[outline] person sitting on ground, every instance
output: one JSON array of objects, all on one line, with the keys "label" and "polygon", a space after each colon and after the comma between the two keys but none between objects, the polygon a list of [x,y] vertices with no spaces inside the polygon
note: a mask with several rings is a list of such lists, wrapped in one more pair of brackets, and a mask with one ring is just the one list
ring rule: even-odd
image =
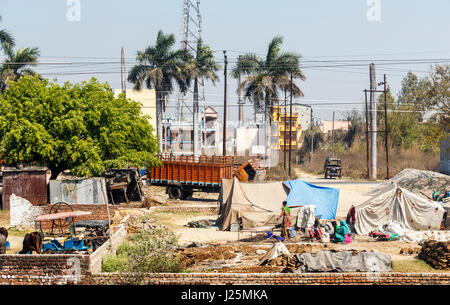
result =
[{"label": "person sitting on ground", "polygon": [[322,230],[321,228],[319,219],[316,219],[313,226],[310,229],[310,236],[313,240],[314,241],[322,241],[322,234],[323,236]]},{"label": "person sitting on ground", "polygon": [[437,190],[434,190],[433,194],[432,195],[432,200],[434,201],[438,201],[439,194]]},{"label": "person sitting on ground", "polygon": [[344,220],[342,220],[341,219],[339,228],[338,228],[333,237],[332,241],[336,243],[340,242],[351,243],[350,230],[348,226]]},{"label": "person sitting on ground", "polygon": [[290,209],[287,205],[287,201],[283,201],[283,205],[281,213],[279,217],[277,217],[277,221],[281,216],[282,218],[282,223],[281,236],[284,238],[289,238],[289,232],[291,228],[290,215]]}]

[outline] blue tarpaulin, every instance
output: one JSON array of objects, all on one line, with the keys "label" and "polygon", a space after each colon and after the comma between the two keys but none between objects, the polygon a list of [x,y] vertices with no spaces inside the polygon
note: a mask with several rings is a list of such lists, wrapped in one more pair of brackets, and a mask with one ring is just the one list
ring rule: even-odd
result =
[{"label": "blue tarpaulin", "polygon": [[315,215],[321,219],[335,219],[339,197],[339,190],[334,188],[318,186],[306,182],[299,179],[295,180],[285,181],[284,185],[290,189],[290,191],[286,200],[289,207],[312,205],[315,205]]}]

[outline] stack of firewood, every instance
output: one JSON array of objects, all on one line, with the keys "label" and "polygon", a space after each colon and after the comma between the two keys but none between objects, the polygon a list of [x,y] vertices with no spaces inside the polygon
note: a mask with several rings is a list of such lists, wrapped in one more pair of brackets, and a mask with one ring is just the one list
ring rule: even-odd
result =
[{"label": "stack of firewood", "polygon": [[450,241],[444,242],[440,242],[433,240],[428,240],[423,243],[421,250],[419,254],[419,258],[423,260],[436,269],[443,270],[450,270]]}]

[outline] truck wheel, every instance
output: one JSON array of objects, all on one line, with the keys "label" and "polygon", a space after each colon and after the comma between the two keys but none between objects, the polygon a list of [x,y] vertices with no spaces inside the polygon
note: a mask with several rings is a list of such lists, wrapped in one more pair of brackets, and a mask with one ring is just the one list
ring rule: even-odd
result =
[{"label": "truck wheel", "polygon": [[191,197],[192,197],[193,193],[193,191],[191,190],[183,190],[181,199],[185,200]]},{"label": "truck wheel", "polygon": [[168,191],[169,198],[174,199],[180,199],[182,195],[182,192],[180,187],[176,186],[169,186]]}]

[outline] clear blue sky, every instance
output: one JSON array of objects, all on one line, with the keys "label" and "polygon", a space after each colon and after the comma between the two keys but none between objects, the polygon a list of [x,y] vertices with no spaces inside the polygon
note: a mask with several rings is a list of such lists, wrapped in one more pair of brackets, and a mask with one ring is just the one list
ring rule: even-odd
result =
[{"label": "clear blue sky", "polygon": [[[386,59],[450,58],[450,1],[446,0],[381,0],[381,21],[369,22],[366,16],[368,8],[365,0],[319,0],[315,1],[297,0],[270,1],[266,0],[234,0],[220,1],[204,0],[200,2],[203,21],[203,40],[217,51],[216,56],[222,62],[222,50],[228,50],[229,61],[233,62],[240,53],[249,51],[264,55],[268,43],[274,35],[284,35],[283,50],[299,52],[306,60],[365,59],[369,60]],[[176,34],[178,47],[181,38],[183,0],[158,1],[154,0],[81,0],[81,22],[69,22],[66,17],[68,7],[65,0],[0,0],[1,28],[6,28],[15,36],[18,46],[36,46],[41,49],[41,62],[66,62],[97,61],[114,62],[101,65],[83,65],[40,67],[38,71],[52,78],[58,73],[58,81],[80,81],[94,76],[103,81],[107,81],[115,88],[120,88],[120,47],[125,46],[128,69],[132,66],[136,51],[154,43],[158,29]],[[363,100],[362,90],[368,87],[368,67],[313,68],[311,63],[304,63],[304,72],[308,79],[300,84],[305,94],[304,103],[323,103],[329,100],[359,102]],[[424,76],[430,65],[410,65],[377,66],[377,80],[380,81],[385,72],[395,95],[400,88],[401,80],[408,70]],[[329,120],[334,108],[339,119],[342,112],[362,105],[350,106],[313,105],[315,116]],[[205,89],[208,102],[215,105],[223,102],[223,71],[216,87],[209,85]],[[230,78],[228,94],[230,103],[235,104],[236,80]],[[237,118],[237,107],[228,110],[232,119]],[[248,106],[246,113],[250,118],[252,110]],[[67,74],[79,71],[86,74]],[[214,107],[221,113],[220,107]],[[176,106],[172,100],[170,105]]]}]

